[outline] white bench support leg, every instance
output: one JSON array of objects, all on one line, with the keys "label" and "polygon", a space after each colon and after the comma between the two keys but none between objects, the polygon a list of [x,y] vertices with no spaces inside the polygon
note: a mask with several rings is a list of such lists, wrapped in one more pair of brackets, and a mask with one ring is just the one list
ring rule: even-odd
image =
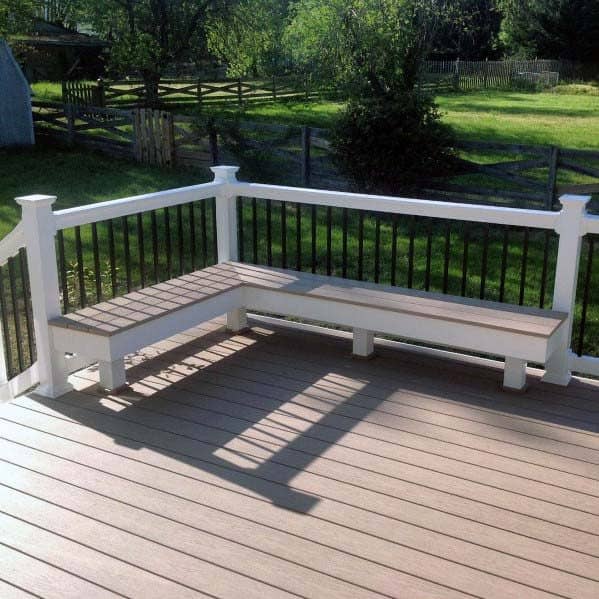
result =
[{"label": "white bench support leg", "polygon": [[353,355],[357,357],[367,358],[372,356],[374,353],[374,332],[363,329],[355,328],[353,330]]},{"label": "white bench support leg", "polygon": [[125,367],[124,358],[122,358],[109,362],[99,361],[99,379],[100,387],[109,391],[114,391],[126,385]]},{"label": "white bench support leg", "polygon": [[230,331],[235,332],[239,332],[244,330],[248,328],[247,316],[247,312],[244,308],[240,308],[231,311],[227,313],[226,318],[226,328]]},{"label": "white bench support leg", "polygon": [[503,387],[509,390],[515,390],[522,391],[526,386],[526,370],[527,362],[521,359],[509,357],[505,357],[505,361]]}]

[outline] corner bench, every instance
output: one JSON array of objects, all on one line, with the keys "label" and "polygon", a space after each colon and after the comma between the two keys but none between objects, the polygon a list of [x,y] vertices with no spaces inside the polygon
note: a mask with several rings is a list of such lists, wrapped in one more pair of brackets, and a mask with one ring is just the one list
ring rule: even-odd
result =
[{"label": "corner bench", "polygon": [[124,356],[227,312],[229,329],[240,330],[246,326],[245,310],[254,310],[309,319],[353,328],[353,355],[368,357],[373,353],[374,332],[383,333],[454,348],[505,357],[504,388],[520,390],[526,386],[526,362],[545,363],[567,335],[567,314],[558,312],[430,293],[287,270],[232,262],[224,262],[54,319],[49,322],[54,348],[59,351],[76,353],[99,363],[100,385],[113,391],[126,384]]}]

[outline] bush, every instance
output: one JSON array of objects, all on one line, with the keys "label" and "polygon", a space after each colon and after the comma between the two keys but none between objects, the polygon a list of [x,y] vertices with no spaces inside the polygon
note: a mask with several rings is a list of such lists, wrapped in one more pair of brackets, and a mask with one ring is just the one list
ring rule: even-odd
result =
[{"label": "bush", "polygon": [[333,128],[332,143],[335,161],[342,172],[361,190],[368,192],[396,194],[418,184],[432,176],[438,177],[449,173],[455,154],[453,147],[454,140],[451,130],[440,121],[440,114],[432,99],[412,92],[391,92],[383,95],[351,100]]}]

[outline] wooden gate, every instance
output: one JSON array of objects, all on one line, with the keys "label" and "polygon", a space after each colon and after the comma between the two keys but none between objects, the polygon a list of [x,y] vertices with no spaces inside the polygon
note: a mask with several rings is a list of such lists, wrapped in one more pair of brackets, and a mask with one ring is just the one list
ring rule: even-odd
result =
[{"label": "wooden gate", "polygon": [[133,111],[134,137],[134,149],[136,160],[139,162],[161,166],[172,166],[174,153],[174,139],[173,118],[171,113],[158,110],[140,108]]}]

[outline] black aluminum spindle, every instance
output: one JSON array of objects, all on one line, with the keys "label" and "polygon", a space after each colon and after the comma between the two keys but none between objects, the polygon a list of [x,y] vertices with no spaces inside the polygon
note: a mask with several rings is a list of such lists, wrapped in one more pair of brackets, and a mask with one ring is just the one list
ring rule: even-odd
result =
[{"label": "black aluminum spindle", "polygon": [[549,255],[549,251],[551,235],[551,231],[547,230],[544,233],[545,240],[544,245],[543,260],[541,276],[541,283],[539,305],[540,308],[544,308],[546,299],[547,279],[548,269]]},{"label": "black aluminum spindle", "polygon": [[211,210],[212,242],[212,246],[213,264],[218,263],[218,246],[217,229],[216,206],[216,201],[214,198],[211,203]]},{"label": "black aluminum spindle", "polygon": [[178,249],[179,267],[179,275],[183,275],[185,271],[184,258],[184,237],[183,218],[182,207],[179,203],[176,208],[177,222]]},{"label": "black aluminum spindle", "polygon": [[416,217],[412,216],[410,224],[409,237],[408,264],[408,278],[407,282],[408,288],[413,288],[414,262],[415,243],[416,221]]},{"label": "black aluminum spindle", "polygon": [[392,218],[392,235],[391,258],[391,285],[395,286],[397,282],[396,278],[397,264],[397,253],[398,231],[398,217],[395,213]]},{"label": "black aluminum spindle", "polygon": [[449,281],[449,267],[450,263],[451,241],[451,223],[449,220],[446,224],[445,235],[444,261],[443,280],[443,293],[446,294],[448,293]]},{"label": "black aluminum spindle", "polygon": [[431,273],[432,252],[432,248],[433,226],[432,219],[428,218],[427,230],[426,253],[426,259],[425,276],[424,287],[426,291],[430,291]]},{"label": "black aluminum spindle", "polygon": [[583,354],[588,307],[591,284],[594,248],[594,239],[591,235],[588,239],[588,250],[586,270],[584,280],[581,318],[579,332],[577,351],[578,357]]},{"label": "black aluminum spindle", "polygon": [[82,247],[80,226],[75,226],[75,245],[76,249],[77,271],[78,283],[79,287],[80,307],[82,308],[86,307],[87,303],[85,283],[85,279]]},{"label": "black aluminum spindle", "polygon": [[164,215],[164,233],[165,237],[164,242],[165,242],[166,266],[167,279],[172,279],[172,273],[171,236],[170,225],[170,212],[168,207],[165,207],[163,211]]},{"label": "black aluminum spindle", "polygon": [[302,268],[302,217],[301,204],[296,202],[296,270],[301,272]]},{"label": "black aluminum spindle", "polygon": [[257,210],[257,202],[256,198],[252,198],[252,233],[253,255],[253,263],[258,265],[258,233]]},{"label": "black aluminum spindle", "polygon": [[207,265],[208,242],[207,239],[207,200],[205,200],[200,202],[200,224],[201,234],[200,238],[201,242],[202,266],[204,269]]},{"label": "black aluminum spindle", "polygon": [[129,231],[128,220],[127,216],[123,216],[122,219],[123,243],[124,249],[124,256],[127,292],[130,293],[132,288],[131,267],[131,257],[130,252]]},{"label": "black aluminum spindle", "polygon": [[[190,202],[188,206],[189,232],[190,254],[191,266],[191,270],[193,271],[197,270],[197,258],[196,235],[195,210],[193,202]],[[241,247],[239,251],[243,251]]]},{"label": "black aluminum spindle", "polygon": [[326,216],[326,268],[327,276],[331,276],[332,272],[332,207],[328,206]]},{"label": "black aluminum spindle", "polygon": [[363,210],[359,210],[358,233],[358,280],[363,280],[364,272],[364,227],[365,213]]},{"label": "black aluminum spindle", "polygon": [[27,341],[29,356],[29,363],[32,364],[35,360],[34,331],[31,298],[31,292],[27,259],[27,254],[25,248],[19,248],[19,254],[20,278],[21,278],[23,302],[24,303],[25,321],[27,333]]},{"label": "black aluminum spindle", "polygon": [[524,304],[526,281],[527,271],[528,256],[529,244],[529,229],[525,227],[524,234],[522,255],[521,270],[520,284],[519,301],[519,306]]},{"label": "black aluminum spindle", "polygon": [[381,231],[381,221],[380,214],[377,213],[375,216],[375,239],[374,272],[374,282],[379,284],[380,278],[380,253]]},{"label": "black aluminum spindle", "polygon": [[113,298],[117,296],[118,292],[118,284],[116,270],[115,245],[114,234],[114,224],[111,218],[108,222],[108,234],[109,256],[110,269],[111,283],[111,290]]},{"label": "black aluminum spindle", "polygon": [[9,258],[8,263],[8,268],[10,292],[14,329],[15,333],[17,354],[19,372],[23,372],[24,368],[23,343],[23,339],[21,325],[21,317],[18,302],[16,283],[16,276],[14,263],[16,259],[12,258]]},{"label": "black aluminum spindle", "polygon": [[507,265],[509,245],[509,226],[504,227],[503,238],[502,254],[500,272],[499,302],[504,302],[505,294],[505,286],[507,269]]},{"label": "black aluminum spindle", "polygon": [[469,252],[470,234],[470,227],[469,223],[465,223],[464,226],[463,249],[462,275],[461,288],[461,295],[464,297],[466,294],[467,287],[468,267]]},{"label": "black aluminum spindle", "polygon": [[145,256],[144,237],[143,214],[139,212],[136,216],[137,232],[138,253],[140,274],[140,283],[142,289],[146,286],[146,277]]},{"label": "black aluminum spindle", "polygon": [[69,310],[69,297],[67,275],[64,240],[64,235],[62,230],[58,230],[57,235],[57,239],[59,258],[59,264],[60,278],[62,293],[62,310],[65,315]]},{"label": "black aluminum spindle", "polygon": [[348,229],[349,211],[347,208],[343,208],[342,217],[342,277],[347,279],[348,248]]},{"label": "black aluminum spindle", "polygon": [[282,201],[281,204],[281,260],[282,268],[287,268],[287,206],[286,202]]},{"label": "black aluminum spindle", "polygon": [[267,262],[268,266],[272,266],[272,202],[269,198],[265,201],[266,207],[266,234],[267,256]]},{"label": "black aluminum spindle", "polygon": [[97,223],[95,222],[91,224],[92,238],[92,249],[94,268],[94,274],[96,297],[96,302],[98,303],[102,301],[102,287],[101,266],[100,259],[98,238]]},{"label": "black aluminum spindle", "polygon": [[14,372],[13,364],[14,358],[12,349],[13,347],[9,326],[8,315],[8,308],[5,293],[4,276],[5,270],[5,266],[0,266],[0,317],[2,321],[2,329],[4,345],[4,349],[7,368],[7,373],[10,377]]},{"label": "black aluminum spindle", "polygon": [[316,273],[317,251],[317,209],[316,205],[312,205],[311,208],[311,272]]},{"label": "black aluminum spindle", "polygon": [[158,235],[157,218],[156,211],[152,210],[150,214],[151,216],[152,249],[153,274],[155,283],[159,283],[159,265],[158,242]]},{"label": "black aluminum spindle", "polygon": [[481,263],[481,272],[480,295],[479,294],[480,299],[484,299],[485,297],[487,276],[488,272],[488,255],[489,247],[490,229],[489,225],[485,225],[483,231],[483,251]]},{"label": "black aluminum spindle", "polygon": [[245,241],[243,203],[243,197],[237,197],[237,211],[238,233],[238,257],[240,262],[244,262],[245,258]]}]

